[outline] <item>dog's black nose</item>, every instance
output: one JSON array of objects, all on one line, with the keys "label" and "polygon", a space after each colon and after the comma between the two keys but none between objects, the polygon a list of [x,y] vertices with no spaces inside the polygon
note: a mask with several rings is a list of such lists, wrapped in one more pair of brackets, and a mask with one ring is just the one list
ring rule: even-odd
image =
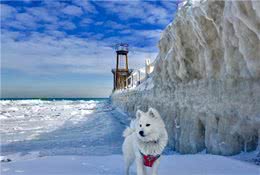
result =
[{"label": "dog's black nose", "polygon": [[141,131],[138,133],[143,137],[144,137],[144,133],[145,132]]}]

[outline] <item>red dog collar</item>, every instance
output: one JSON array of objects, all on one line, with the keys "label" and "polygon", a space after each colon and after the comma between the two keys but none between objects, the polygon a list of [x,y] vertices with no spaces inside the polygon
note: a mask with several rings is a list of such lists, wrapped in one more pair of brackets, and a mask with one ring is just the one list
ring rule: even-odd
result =
[{"label": "red dog collar", "polygon": [[144,165],[148,167],[152,167],[154,163],[160,156],[161,155],[152,156],[154,155],[145,155],[141,152],[140,152],[143,158],[143,161]]}]

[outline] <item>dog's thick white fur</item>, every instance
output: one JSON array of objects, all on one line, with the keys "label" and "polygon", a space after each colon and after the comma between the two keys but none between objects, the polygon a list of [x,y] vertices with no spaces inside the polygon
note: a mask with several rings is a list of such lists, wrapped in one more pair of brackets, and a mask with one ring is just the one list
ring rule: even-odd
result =
[{"label": "dog's thick white fur", "polygon": [[[124,157],[125,165],[125,169],[126,175],[129,175],[129,171],[130,167],[135,160],[136,164],[137,170],[137,175],[146,175],[146,169],[143,162],[143,158],[140,152],[146,155],[161,155],[164,149],[168,142],[168,135],[163,121],[157,110],[153,108],[149,108],[148,112],[143,112],[139,110],[136,113],[136,119],[131,122],[130,127],[126,128],[123,134],[125,138],[122,149]],[[161,157],[155,161],[152,167],[152,175],[157,175],[159,163]]]}]

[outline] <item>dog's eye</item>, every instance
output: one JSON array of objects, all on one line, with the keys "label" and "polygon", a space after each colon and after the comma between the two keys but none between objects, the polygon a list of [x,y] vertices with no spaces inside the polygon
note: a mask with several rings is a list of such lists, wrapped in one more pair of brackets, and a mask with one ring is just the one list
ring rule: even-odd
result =
[{"label": "dog's eye", "polygon": [[142,127],[141,123],[140,126],[141,127]]},{"label": "dog's eye", "polygon": [[146,124],[146,127],[149,127],[150,125],[151,124]]}]

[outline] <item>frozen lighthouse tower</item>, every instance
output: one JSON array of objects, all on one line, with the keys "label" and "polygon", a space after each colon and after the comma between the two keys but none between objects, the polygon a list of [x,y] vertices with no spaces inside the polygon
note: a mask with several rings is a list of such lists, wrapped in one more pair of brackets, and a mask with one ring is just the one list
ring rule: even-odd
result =
[{"label": "frozen lighthouse tower", "polygon": [[126,86],[127,88],[127,79],[130,74],[131,74],[132,70],[129,70],[128,67],[128,44],[124,43],[121,43],[116,45],[116,68],[114,69],[112,69],[112,71],[114,79],[114,86],[113,90],[122,89],[124,89]]}]

